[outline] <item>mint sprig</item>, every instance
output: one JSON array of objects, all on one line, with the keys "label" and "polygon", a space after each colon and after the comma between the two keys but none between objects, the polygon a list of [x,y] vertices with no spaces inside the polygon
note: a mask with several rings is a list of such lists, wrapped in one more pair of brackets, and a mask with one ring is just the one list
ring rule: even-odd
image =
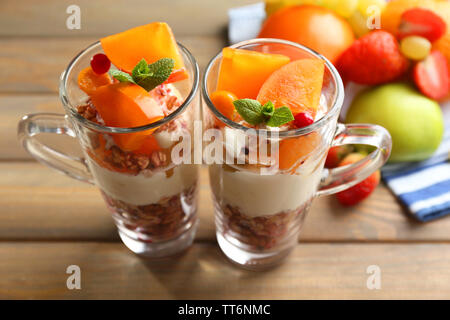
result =
[{"label": "mint sprig", "polygon": [[284,106],[281,107],[276,109],[275,110],[273,114],[268,120],[266,123],[267,126],[274,127],[278,127],[295,119],[291,111],[288,107]]},{"label": "mint sprig", "polygon": [[272,102],[270,101],[263,105],[259,101],[251,99],[240,99],[233,102],[233,103],[236,110],[247,123],[254,125],[264,123],[268,126],[273,127],[279,127],[295,119],[289,107],[284,106],[279,108],[275,108]]},{"label": "mint sprig", "polygon": [[130,82],[138,85],[144,88],[145,90],[150,91],[164,82],[168,79],[173,70],[175,62],[174,59],[168,58],[163,58],[151,64],[147,64],[146,60],[142,59],[133,69],[131,75],[125,72],[118,70],[110,70],[110,75],[116,79],[121,82]]}]

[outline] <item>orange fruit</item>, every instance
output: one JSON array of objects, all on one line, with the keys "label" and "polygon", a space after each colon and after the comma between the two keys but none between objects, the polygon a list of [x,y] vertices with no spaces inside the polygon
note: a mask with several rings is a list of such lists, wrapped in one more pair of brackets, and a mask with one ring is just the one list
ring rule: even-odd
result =
[{"label": "orange fruit", "polygon": [[78,84],[79,88],[89,95],[99,87],[112,83],[112,80],[108,74],[109,73],[105,73],[100,75],[95,73],[90,66],[81,71],[78,76]]},{"label": "orange fruit", "polygon": [[[164,113],[159,105],[144,88],[138,85],[126,82],[122,82],[100,87],[92,93],[91,100],[95,107],[107,126],[120,127],[136,127],[156,122],[164,117]],[[112,134],[117,145],[124,151],[132,151],[138,149],[143,143],[145,139],[153,130],[149,130],[140,132],[123,134]]]},{"label": "orange fruit", "polygon": [[220,67],[217,89],[218,91],[223,90],[234,93],[238,99],[248,98],[255,99],[261,86],[264,82],[273,72],[291,61],[287,56],[276,54],[265,53],[247,50],[230,48],[226,47],[222,52],[223,56]]},{"label": "orange fruit", "polygon": [[262,86],[258,94],[257,99],[261,104],[271,101],[277,107],[288,106],[294,115],[303,112],[309,112],[314,118],[317,111],[319,104],[323,82],[324,72],[325,68],[323,60],[317,59],[301,59],[289,63],[272,73]]},{"label": "orange fruit", "polygon": [[320,53],[329,59],[334,64],[340,55],[352,44],[355,39],[351,26],[348,22],[329,9],[314,5],[298,5],[284,8],[274,13],[265,21],[260,32],[259,37],[264,38],[276,38],[288,40],[302,44]]},{"label": "orange fruit", "polygon": [[320,145],[321,139],[320,135],[316,132],[313,132],[307,135],[293,138],[284,139],[280,142],[279,149],[279,168],[282,170],[289,170],[293,172],[302,164],[300,160],[304,159]]},{"label": "orange fruit", "polygon": [[[236,112],[233,102],[238,99],[233,93],[223,90],[219,90],[221,91],[216,91],[212,93],[210,98],[212,102],[219,112],[226,117],[231,120],[235,120],[237,111]],[[220,120],[216,119],[215,124],[220,127],[224,125]]]},{"label": "orange fruit", "polygon": [[117,68],[130,73],[137,63],[144,58],[146,62],[150,64],[162,58],[171,58],[175,60],[174,72],[172,74],[172,78],[179,79],[186,79],[188,75],[185,69],[182,57],[178,50],[177,44],[171,29],[166,23],[159,22],[156,22],[141,26],[113,35],[101,39],[101,44],[105,53],[110,60]]}]

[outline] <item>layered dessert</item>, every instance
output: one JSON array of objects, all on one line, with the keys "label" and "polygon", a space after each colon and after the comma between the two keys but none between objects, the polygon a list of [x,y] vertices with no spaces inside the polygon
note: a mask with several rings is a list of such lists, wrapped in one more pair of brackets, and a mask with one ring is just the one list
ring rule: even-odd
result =
[{"label": "layered dessert", "polygon": [[186,107],[169,120],[167,118],[182,107],[189,87],[189,75],[171,30],[167,24],[156,22],[101,39],[101,45],[104,53],[98,53],[92,57],[90,65],[80,72],[78,78],[78,86],[86,95],[86,101],[78,106],[77,111],[85,119],[103,126],[118,128],[138,128],[119,133],[92,130],[82,136],[88,166],[115,220],[122,238],[126,237],[146,243],[164,242],[178,237],[194,227],[196,220],[197,167],[189,164],[175,164],[172,158],[172,150],[184,135],[192,133],[195,113],[194,107]]},{"label": "layered dessert", "polygon": [[[219,241],[223,239],[240,248],[252,252],[265,252],[277,250],[290,246],[295,241],[309,207],[321,180],[327,145],[325,141],[330,139],[332,133],[315,131],[304,134],[294,133],[298,129],[308,127],[323,117],[328,110],[326,99],[322,93],[325,66],[322,60],[310,58],[294,58],[288,54],[268,53],[263,50],[254,51],[242,49],[224,48],[218,74],[216,90],[210,94],[210,100],[220,114],[233,122],[228,123],[211,112],[206,115],[206,126],[220,130],[225,141],[223,145],[223,154],[227,156],[233,155],[232,162],[225,158],[223,163],[210,166],[210,182],[216,208],[216,222]],[[235,139],[236,136],[249,135],[245,128],[251,128],[265,133],[266,138],[258,133],[258,139]],[[233,143],[234,149],[230,153],[228,137],[245,142]],[[261,145],[265,145],[266,155],[259,153]],[[250,150],[257,152],[252,163]],[[278,136],[270,135],[276,132]]]}]

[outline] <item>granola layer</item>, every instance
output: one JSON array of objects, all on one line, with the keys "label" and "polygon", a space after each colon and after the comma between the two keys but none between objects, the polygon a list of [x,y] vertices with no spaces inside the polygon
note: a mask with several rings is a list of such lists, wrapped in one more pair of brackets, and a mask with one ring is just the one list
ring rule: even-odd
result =
[{"label": "granola layer", "polygon": [[302,224],[309,205],[311,200],[295,210],[285,211],[269,216],[264,216],[252,217],[245,214],[237,207],[226,204],[221,208],[216,219],[219,219],[219,232],[222,232],[226,238],[231,237],[250,247],[250,249],[257,250],[267,250],[275,247],[288,240],[289,236],[297,233]]},{"label": "granola layer", "polygon": [[119,224],[129,230],[136,233],[141,238],[137,240],[149,242],[162,241],[177,237],[194,222],[196,209],[197,184],[195,183],[189,188],[178,194],[160,199],[157,203],[153,203],[146,205],[133,205],[120,200],[115,199],[102,192],[104,198],[115,219],[118,220]]}]

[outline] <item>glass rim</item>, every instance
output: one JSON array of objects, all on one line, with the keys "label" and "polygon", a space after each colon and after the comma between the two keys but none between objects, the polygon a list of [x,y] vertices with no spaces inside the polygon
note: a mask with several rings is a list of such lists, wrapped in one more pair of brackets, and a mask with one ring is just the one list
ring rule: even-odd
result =
[{"label": "glass rim", "polygon": [[86,119],[76,111],[76,107],[69,100],[67,93],[68,76],[70,72],[79,60],[87,51],[92,49],[100,44],[100,41],[96,41],[88,46],[74,57],[62,73],[60,79],[59,96],[65,108],[75,120],[79,122],[82,126],[105,133],[133,133],[157,128],[169,122],[177,117],[185,111],[194,98],[199,88],[199,67],[197,61],[188,49],[177,41],[178,48],[187,56],[189,62],[192,66],[193,70],[193,81],[191,89],[189,93],[181,105],[172,113],[158,121],[145,125],[134,127],[117,127],[105,126]]},{"label": "glass rim", "polygon": [[271,44],[269,43],[282,44],[292,46],[302,50],[320,59],[324,60],[326,66],[330,72],[334,81],[336,88],[331,109],[321,118],[319,120],[308,126],[297,129],[285,131],[274,131],[263,129],[256,129],[244,126],[227,118],[219,112],[210,99],[207,88],[207,80],[213,65],[216,61],[222,57],[222,50],[209,61],[204,73],[202,81],[202,95],[208,107],[218,119],[229,127],[253,134],[255,131],[257,135],[264,135],[269,137],[272,135],[283,138],[305,135],[317,130],[325,125],[340,109],[344,101],[344,88],[342,80],[338,72],[331,62],[325,57],[319,53],[309,48],[297,43],[286,40],[271,38],[254,38],[256,39],[245,40],[230,46],[232,48],[240,48],[248,45],[263,44]]}]

